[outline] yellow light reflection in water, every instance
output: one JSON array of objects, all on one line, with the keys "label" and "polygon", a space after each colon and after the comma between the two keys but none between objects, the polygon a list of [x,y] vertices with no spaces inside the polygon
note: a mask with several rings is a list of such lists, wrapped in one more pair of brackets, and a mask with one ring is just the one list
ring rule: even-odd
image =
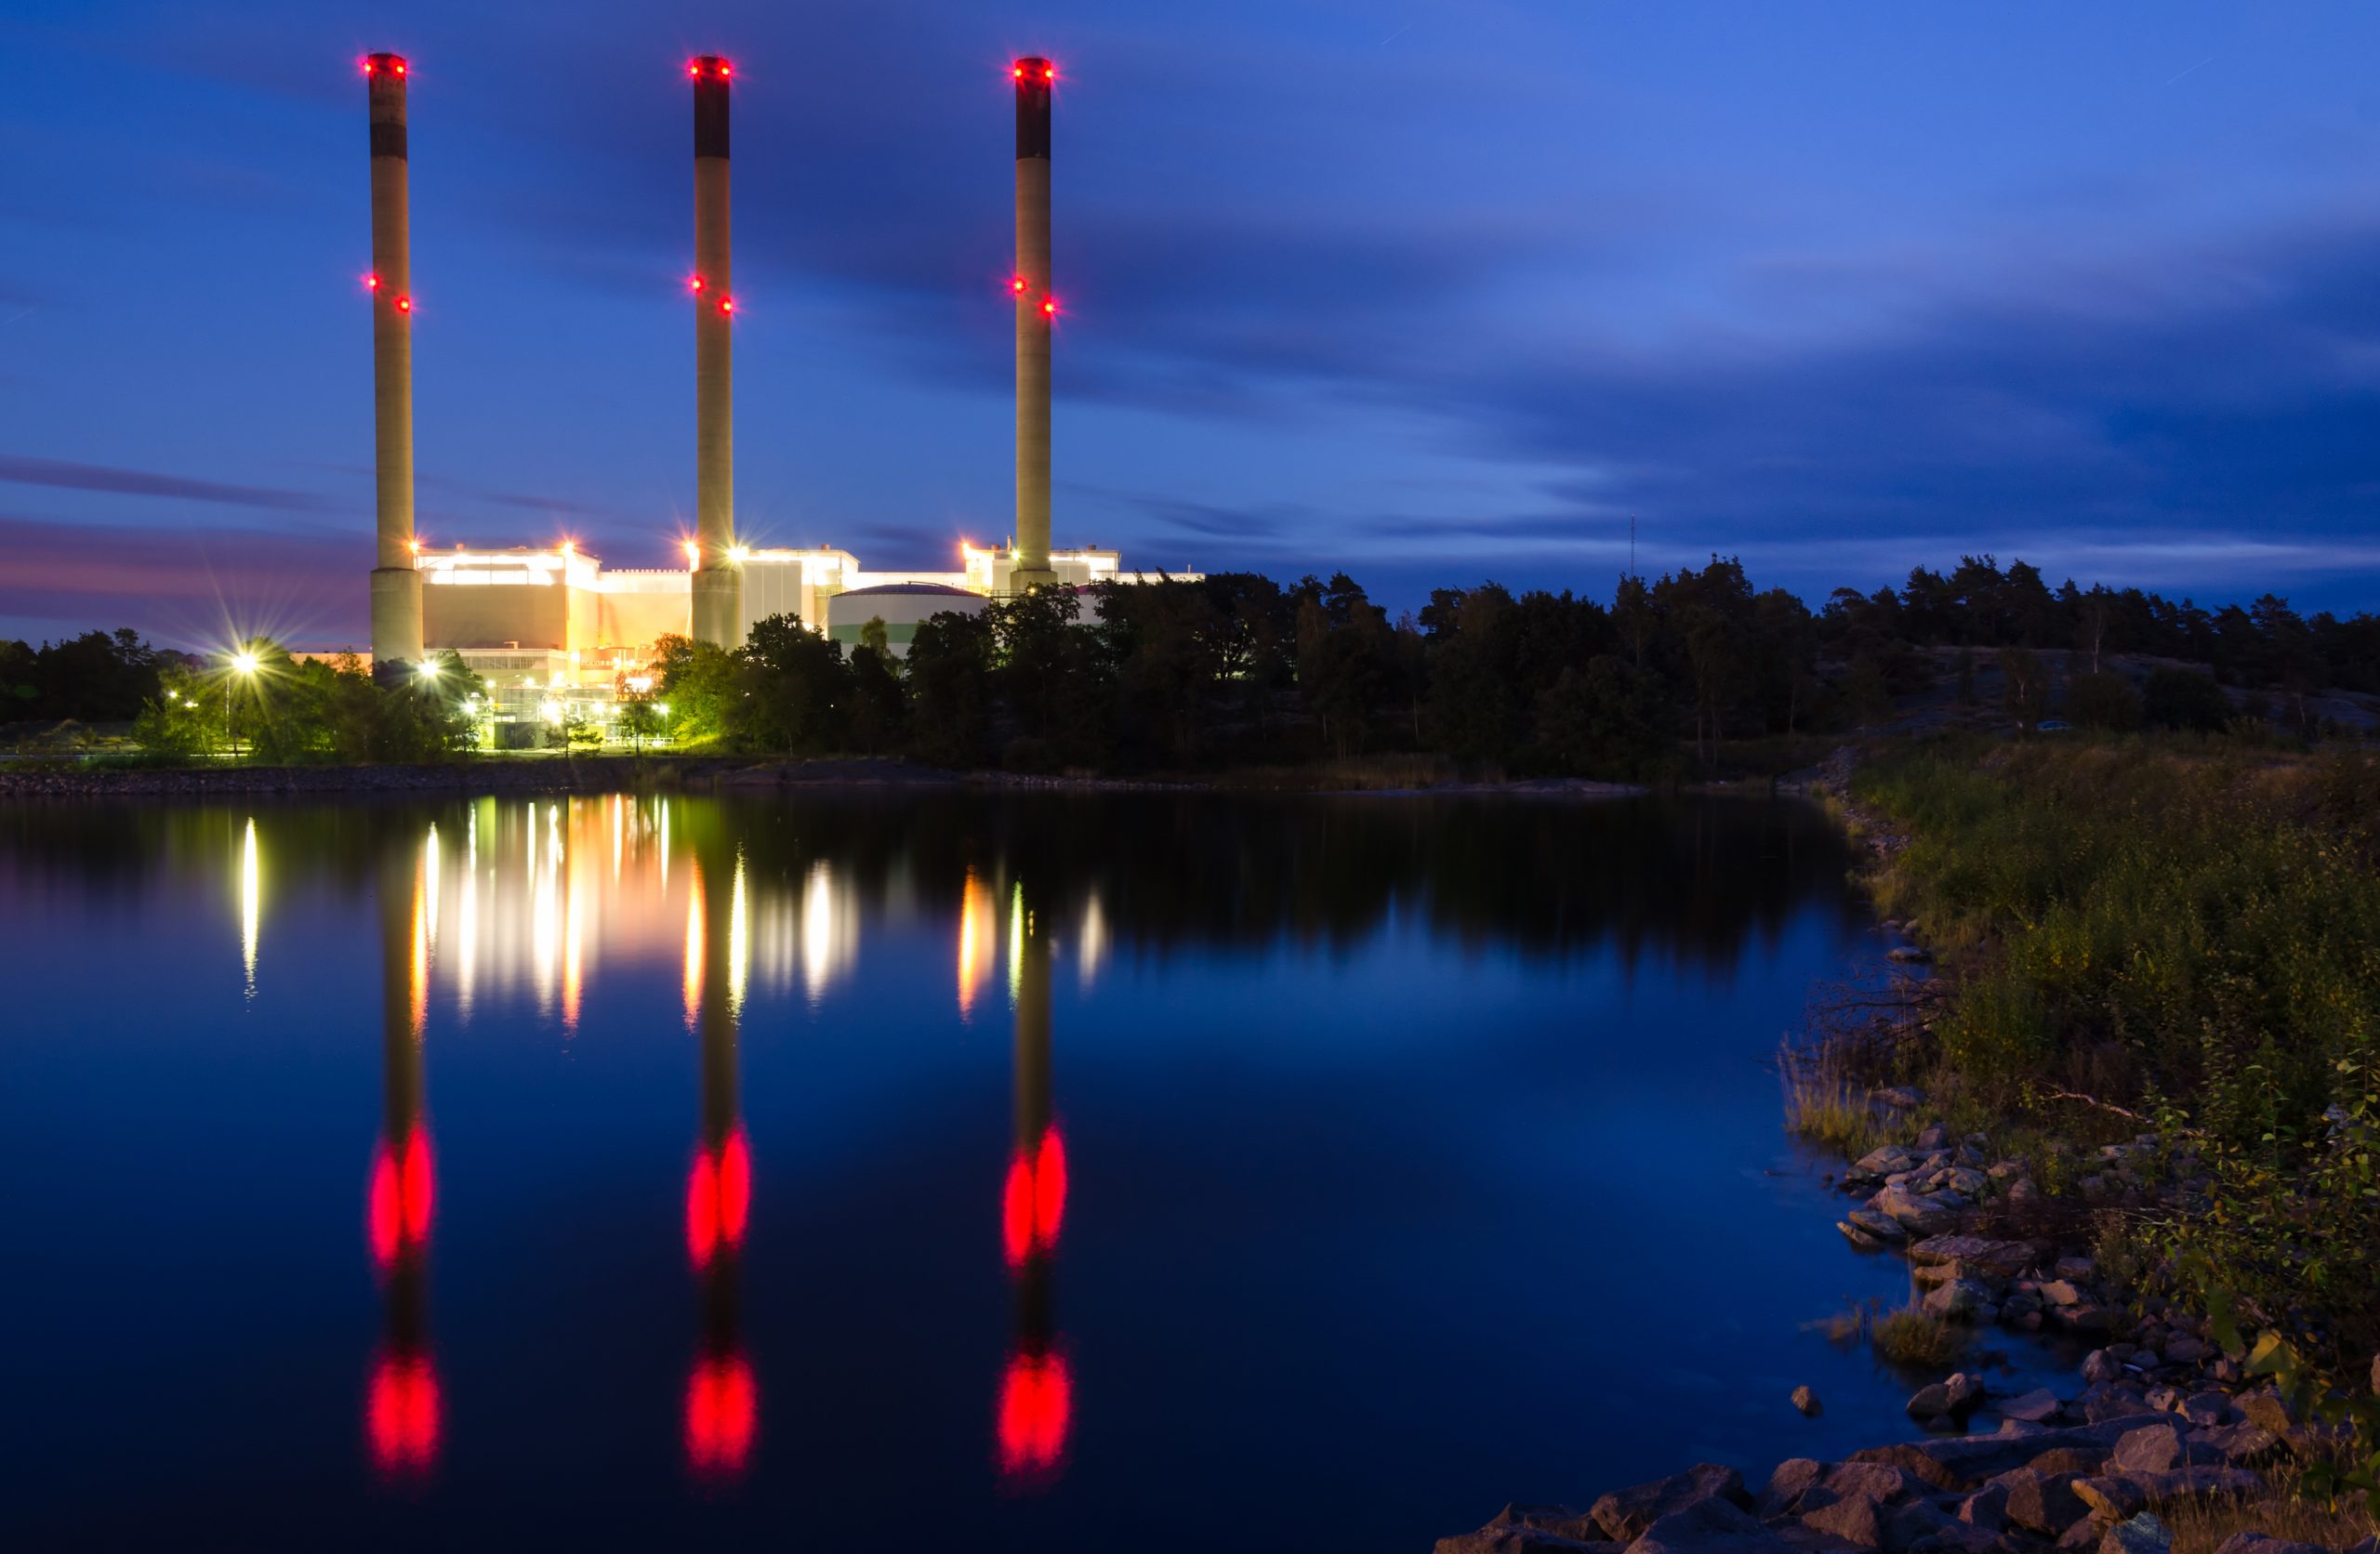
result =
[{"label": "yellow light reflection in water", "polygon": [[479,882],[476,860],[477,816],[473,813],[467,830],[466,865],[458,900],[459,953],[456,958],[457,1007],[461,1018],[467,1024],[472,1011],[477,945],[477,902]]},{"label": "yellow light reflection in water", "polygon": [[705,950],[702,888],[699,864],[694,871],[689,901],[682,981],[682,994],[685,1022],[690,1032],[696,1027],[702,978],[702,962]]},{"label": "yellow light reflection in water", "polygon": [[1082,989],[1090,990],[1108,954],[1108,935],[1099,897],[1094,894],[1086,901],[1079,938],[1079,977]]},{"label": "yellow light reflection in water", "polygon": [[[566,851],[564,863],[567,873],[563,915],[562,958],[562,1016],[565,1034],[575,1033],[579,1020],[583,984],[583,869],[581,849],[574,846]],[[578,819],[578,800],[570,800],[574,823]]]},{"label": "yellow light reflection in water", "polygon": [[245,823],[242,851],[242,938],[244,971],[247,993],[252,996],[255,991],[260,911],[260,871],[258,836],[254,820],[251,816]]},{"label": "yellow light reflection in water", "polygon": [[425,894],[427,905],[427,932],[431,944],[435,943],[438,932],[441,851],[437,828],[434,822],[429,825],[424,849]]},{"label": "yellow light reflection in water", "polygon": [[1023,899],[1022,885],[1020,880],[1013,886],[1012,890],[1008,963],[1010,1000],[1012,1007],[1021,991],[1026,915]]},{"label": "yellow light reflection in water", "polygon": [[991,895],[971,868],[964,877],[959,913],[957,971],[958,1003],[962,1019],[968,1017],[982,981],[988,973],[997,931]]},{"label": "yellow light reflection in water", "polygon": [[412,1033],[417,1040],[425,1030],[429,986],[429,909],[426,898],[424,867],[417,866],[415,878],[412,909],[412,937],[408,999]]},{"label": "yellow light reflection in water", "polygon": [[728,946],[729,1006],[731,1011],[740,1012],[744,1002],[749,951],[747,910],[745,864],[739,849],[733,883]]}]

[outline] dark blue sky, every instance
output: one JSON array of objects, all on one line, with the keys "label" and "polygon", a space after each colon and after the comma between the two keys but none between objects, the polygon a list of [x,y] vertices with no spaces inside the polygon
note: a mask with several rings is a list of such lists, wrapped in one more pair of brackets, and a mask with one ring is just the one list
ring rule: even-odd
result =
[{"label": "dark blue sky", "polygon": [[428,545],[578,538],[614,565],[668,565],[692,502],[691,149],[683,59],[714,48],[735,59],[738,519],[756,543],[840,543],[874,566],[955,566],[955,541],[1006,533],[1010,496],[1011,55],[1057,59],[1058,542],[1117,545],[1135,565],[1354,573],[1395,606],[1481,576],[1607,594],[1637,513],[1646,570],[1737,551],[1762,584],[1874,586],[1971,550],[2215,600],[2277,588],[2306,607],[2370,608],[2380,588],[2380,9],[2362,0],[2289,4],[1624,4],[1618,1],[984,5],[983,0],[825,0],[813,5],[13,3],[0,20],[0,632],[35,637],[123,622],[190,644],[256,624],[315,643],[360,638],[372,518],[364,52],[410,56],[419,520]]}]

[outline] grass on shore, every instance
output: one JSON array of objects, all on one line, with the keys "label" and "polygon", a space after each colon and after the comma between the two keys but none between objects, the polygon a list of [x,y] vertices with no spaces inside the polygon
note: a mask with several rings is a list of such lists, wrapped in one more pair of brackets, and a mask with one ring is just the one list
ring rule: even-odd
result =
[{"label": "grass on shore", "polygon": [[[2146,1281],[2196,1307],[2228,1297],[2283,1332],[2320,1374],[2347,1375],[2380,1347],[2380,1200],[2371,1170],[2380,1132],[2380,758],[2355,752],[2307,758],[2152,739],[2077,740],[2014,744],[1962,737],[1879,747],[1854,779],[1853,802],[1907,843],[1878,867],[1873,884],[1886,912],[1914,916],[1949,970],[1947,995],[1897,1060],[1900,1073],[1927,1087],[1953,1129],[1992,1128],[2004,1156],[2028,1134],[2036,1180],[2053,1198],[2101,1169],[2090,1146],[2149,1131],[2192,1139],[2207,1179],[2204,1211],[2144,1220],[2137,1261]],[[1855,1111],[1821,1086],[1805,1103],[1813,1134],[1860,1141]]]},{"label": "grass on shore", "polygon": [[2171,1554],[2212,1554],[2235,1534],[2246,1532],[2342,1550],[2373,1534],[2376,1523],[2366,1507],[2354,1496],[2333,1500],[2311,1493],[2305,1484],[2303,1466],[2292,1463],[2264,1468],[2268,1491],[2253,1500],[2226,1495],[2179,1502],[2160,1513],[2175,1536]]},{"label": "grass on shore", "polygon": [[1826,1337],[1839,1345],[1865,1342],[1879,1357],[1893,1364],[1913,1368],[1947,1370],[1957,1363],[1969,1348],[1971,1336],[1968,1330],[1931,1315],[1912,1304],[1885,1312],[1873,1303],[1848,1307],[1822,1324]]}]

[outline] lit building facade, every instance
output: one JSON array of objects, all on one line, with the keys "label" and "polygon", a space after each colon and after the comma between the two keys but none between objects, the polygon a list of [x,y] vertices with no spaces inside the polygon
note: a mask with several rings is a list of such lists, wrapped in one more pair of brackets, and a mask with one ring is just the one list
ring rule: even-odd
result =
[{"label": "lit building facade", "polygon": [[[691,634],[694,587],[691,569],[604,569],[599,558],[566,541],[557,546],[421,551],[416,560],[422,586],[422,634],[426,652],[453,651],[487,682],[497,723],[542,724],[551,731],[579,718],[607,723],[619,692],[649,690],[657,639]],[[958,571],[868,571],[853,553],[837,548],[736,547],[731,554],[742,578],[737,640],[747,640],[756,622],[781,614],[851,646],[873,613],[897,627],[896,655],[905,656],[923,603],[966,611],[1013,592],[1017,552],[962,544]],[[1204,574],[1126,573],[1113,549],[1051,551],[1048,562],[1061,586],[1085,588],[1106,582],[1197,581]],[[834,600],[865,592],[879,602],[864,616]]]}]

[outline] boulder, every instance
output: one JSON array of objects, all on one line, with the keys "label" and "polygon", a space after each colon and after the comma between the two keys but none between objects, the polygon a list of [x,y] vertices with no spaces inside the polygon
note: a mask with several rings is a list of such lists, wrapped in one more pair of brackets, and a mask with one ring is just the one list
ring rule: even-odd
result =
[{"label": "boulder", "polygon": [[1582,1543],[1602,1541],[1590,1514],[1567,1504],[1509,1504],[1479,1530],[1482,1534],[1502,1528],[1521,1528],[1554,1534]]},{"label": "boulder", "polygon": [[2177,1411],[2194,1425],[2203,1428],[2215,1428],[2231,1422],[2234,1416],[2228,1396],[2219,1392],[2207,1391],[2193,1394],[2185,1399]]},{"label": "boulder", "polygon": [[2043,1423],[2056,1416],[2061,1405],[2056,1395],[2047,1389],[2037,1389],[1999,1403],[1998,1411],[2003,1418],[2031,1423]]},{"label": "boulder", "polygon": [[1931,953],[1921,946],[1911,945],[1896,945],[1886,952],[1889,959],[1897,963],[1911,964],[1921,964],[1930,962],[1933,958]]},{"label": "boulder", "polygon": [[1888,1215],[1862,1205],[1848,1211],[1845,1218],[1849,1223],[1871,1235],[1884,1241],[1899,1242],[1906,1237],[1907,1231],[1901,1224]]},{"label": "boulder", "polygon": [[2103,1517],[2118,1520],[2177,1501],[2215,1495],[2246,1496],[2260,1491],[2264,1483],[2256,1474],[2241,1469],[2214,1467],[2187,1467],[2161,1472],[2116,1473],[2076,1482],[2073,1491]]},{"label": "boulder", "polygon": [[2276,1396],[2267,1391],[2243,1394],[2233,1402],[2249,1422],[2284,1439],[2293,1431],[2294,1425],[2286,1408]]},{"label": "boulder", "polygon": [[2057,1536],[2089,1513],[2086,1504],[2075,1492],[2076,1475],[2069,1473],[2048,1474],[2022,1468],[1998,1476],[1993,1482],[2005,1487],[2008,1493],[2005,1513],[2011,1523],[2049,1538]]},{"label": "boulder", "polygon": [[2163,1347],[2164,1359],[2170,1363],[2184,1364],[2199,1364],[2215,1353],[2213,1346],[2194,1337],[2181,1336],[2171,1340]]},{"label": "boulder", "polygon": [[2143,1513],[2115,1524],[2109,1529],[2099,1545],[2100,1554],[2170,1554],[2173,1539],[2172,1530],[2153,1515]]},{"label": "boulder", "polygon": [[2047,1305],[2061,1308],[2070,1308],[2082,1304],[2085,1297],[2073,1281],[2061,1278],[2041,1284],[2038,1292]]},{"label": "boulder", "polygon": [[1961,1521],[1995,1535],[2004,1531],[2007,1525],[2006,1510],[2009,1492],[2004,1484],[1990,1483],[1966,1497],[1959,1505],[1958,1516]]},{"label": "boulder", "polygon": [[1715,1494],[1659,1517],[1629,1547],[1628,1554],[1801,1554],[1794,1546],[1766,1528],[1729,1499]]},{"label": "boulder", "polygon": [[2063,1446],[2096,1446],[2106,1451],[2133,1425],[2121,1421],[2028,1431],[2022,1434],[1949,1437],[1863,1450],[1854,1454],[1851,1462],[1882,1462],[1897,1466],[1942,1490],[1965,1489],[2027,1465],[2045,1452]]},{"label": "boulder", "polygon": [[1524,1526],[1485,1527],[1474,1533],[1439,1539],[1435,1546],[1435,1554],[1619,1554],[1624,1546],[1604,1541],[1572,1539],[1546,1530]]},{"label": "boulder", "polygon": [[1871,1152],[1856,1162],[1846,1176],[1882,1179],[1910,1170],[1916,1163],[1918,1157],[1905,1147],[1897,1144],[1886,1144]]},{"label": "boulder", "polygon": [[1822,1479],[1829,1470],[1829,1466],[1811,1458],[1792,1458],[1780,1463],[1774,1471],[1757,1504],[1757,1513],[1764,1518],[1778,1516],[1792,1510],[1805,1492]]},{"label": "boulder", "polygon": [[1959,1234],[1945,1234],[1924,1238],[1909,1247],[1910,1261],[1915,1266],[1955,1265],[1966,1272],[2002,1279],[2015,1278],[2031,1263],[2036,1250],[2029,1243]]},{"label": "boulder", "polygon": [[1867,1206],[1897,1221],[1907,1231],[1924,1237],[1950,1229],[1957,1221],[1956,1206],[1938,1197],[1913,1192],[1902,1185],[1888,1184]]},{"label": "boulder", "polygon": [[2108,1455],[2102,1448],[2066,1445],[2052,1448],[2026,1464],[2032,1472],[2047,1474],[2090,1474],[2099,1472],[2106,1465]]},{"label": "boulder", "polygon": [[2094,1258],[2078,1256],[2064,1256],[2056,1259],[2053,1271],[2056,1279],[2078,1282],[2090,1280],[2096,1274],[2096,1264]]},{"label": "boulder", "polygon": [[1605,1494],[1591,1508],[1590,1517],[1606,1538],[1627,1544],[1642,1536],[1654,1521],[1710,1499],[1719,1499],[1733,1507],[1749,1507],[1752,1502],[1739,1472],[1732,1468],[1700,1463],[1682,1474]]},{"label": "boulder", "polygon": [[1937,1121],[1923,1129],[1917,1138],[1915,1146],[1918,1151],[1928,1152],[1946,1150],[1950,1143],[1950,1135],[1946,1126]]},{"label": "boulder", "polygon": [[1990,1303],[1992,1291],[1971,1279],[1957,1278],[1939,1284],[1925,1295],[1921,1303],[1922,1309],[1929,1315],[1947,1320],[1973,1320],[1980,1307]]},{"label": "boulder", "polygon": [[2198,1432],[2192,1437],[2192,1459],[2197,1461],[2202,1450],[2215,1460],[2236,1467],[2256,1467],[2268,1463],[2280,1455],[2283,1439],[2257,1423],[2246,1421]]},{"label": "boulder", "polygon": [[1795,1409],[1805,1416],[1816,1416],[1822,1412],[1822,1405],[1814,1390],[1806,1385],[1795,1387],[1791,1396],[1791,1401]]},{"label": "boulder", "polygon": [[2112,1469],[2122,1472],[2148,1473],[2167,1471],[2184,1465],[2188,1458],[2183,1432],[2172,1423],[2146,1424],[2120,1438],[2109,1460]]}]

